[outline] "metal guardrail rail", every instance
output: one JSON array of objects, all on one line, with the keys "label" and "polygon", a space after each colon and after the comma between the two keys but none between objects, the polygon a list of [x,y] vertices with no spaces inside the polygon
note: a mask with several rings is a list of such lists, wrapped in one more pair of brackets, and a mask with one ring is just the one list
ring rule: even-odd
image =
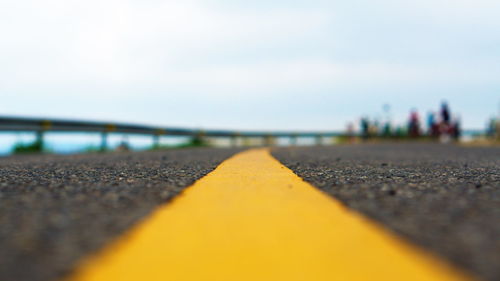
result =
[{"label": "metal guardrail rail", "polygon": [[300,137],[305,137],[316,138],[318,141],[325,137],[336,137],[344,135],[344,133],[338,132],[303,132],[281,131],[277,132],[255,131],[208,130],[191,129],[170,127],[159,127],[124,123],[102,122],[98,122],[75,120],[32,118],[0,116],[0,132],[36,132],[41,141],[45,132],[79,132],[102,133],[102,142],[101,147],[107,147],[107,135],[110,133],[121,133],[126,134],[149,135],[154,137],[154,145],[158,146],[160,136],[178,136],[201,137],[222,137],[235,139],[239,137],[248,138],[260,138],[269,139],[281,137],[288,137],[294,140]]},{"label": "metal guardrail rail", "polygon": [[240,131],[218,130],[203,130],[167,127],[160,127],[148,126],[124,123],[100,122],[73,120],[33,118],[5,117],[0,116],[0,131],[20,132],[25,131],[79,132],[116,133],[147,135],[195,136],[220,137],[318,137],[327,137],[342,136],[341,132],[289,132],[285,131],[277,132],[255,131]]},{"label": "metal guardrail rail", "polygon": [[[103,122],[98,122],[73,120],[14,117],[8,116],[0,116],[0,132],[35,132],[37,135],[37,140],[42,142],[45,132],[79,132],[100,133],[102,137],[101,149],[105,150],[107,146],[107,138],[110,133],[120,133],[127,134],[148,135],[153,137],[155,147],[159,147],[159,137],[164,136],[212,137],[231,138],[233,144],[235,144],[237,138],[263,138],[266,144],[272,144],[273,138],[285,137],[290,138],[292,144],[296,143],[298,138],[315,138],[317,144],[321,144],[323,139],[329,137],[337,137],[346,136],[345,132],[306,132],[284,131],[243,131],[221,130],[208,130],[192,129],[169,127],[158,127],[125,123]],[[478,130],[464,130],[464,134],[479,136],[484,135],[486,131]]]}]

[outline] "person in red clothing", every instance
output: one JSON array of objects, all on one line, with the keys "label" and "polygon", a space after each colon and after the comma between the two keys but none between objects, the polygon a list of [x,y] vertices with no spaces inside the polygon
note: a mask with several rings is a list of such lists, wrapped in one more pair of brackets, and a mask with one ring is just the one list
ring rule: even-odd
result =
[{"label": "person in red clothing", "polygon": [[415,138],[419,137],[420,135],[420,119],[417,111],[415,109],[411,112],[410,116],[409,125],[409,133],[410,137]]}]

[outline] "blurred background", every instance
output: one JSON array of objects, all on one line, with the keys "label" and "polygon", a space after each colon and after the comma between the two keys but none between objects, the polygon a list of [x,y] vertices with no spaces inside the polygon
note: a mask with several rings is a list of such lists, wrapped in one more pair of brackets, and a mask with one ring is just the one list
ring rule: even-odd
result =
[{"label": "blurred background", "polygon": [[[0,0],[0,116],[10,116],[89,120],[204,129],[287,131],[336,131],[365,138],[400,135],[414,136],[417,118],[418,136],[432,135],[432,120],[437,124],[437,138],[472,138],[473,133],[497,134],[500,111],[500,16],[500,2],[493,0],[342,1],[322,0],[275,1],[201,0],[166,1],[112,0],[46,0]],[[45,138],[46,149],[56,152],[69,153],[95,149],[100,143],[100,135],[82,132],[78,134],[48,134]],[[16,144],[31,145],[36,137],[33,133],[3,132],[0,136],[0,154],[9,154]],[[147,149],[153,144],[150,136],[110,135],[109,147],[114,148],[125,142],[135,149]],[[162,138],[163,145],[174,145],[186,142],[186,137]],[[443,102],[449,110],[449,121],[443,120]]]}]

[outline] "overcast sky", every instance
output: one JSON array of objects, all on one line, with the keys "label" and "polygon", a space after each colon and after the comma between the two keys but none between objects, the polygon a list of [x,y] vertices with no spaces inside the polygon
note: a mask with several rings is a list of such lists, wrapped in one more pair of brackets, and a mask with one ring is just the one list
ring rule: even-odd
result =
[{"label": "overcast sky", "polygon": [[348,121],[355,120],[364,113],[373,116],[381,115],[383,103],[391,103],[393,119],[403,122],[413,106],[424,114],[445,99],[461,114],[465,128],[484,128],[487,119],[498,112],[500,97],[500,1],[496,0],[273,0],[184,0],[180,1],[152,0],[0,0],[0,115],[21,115],[106,120],[202,128],[267,129],[343,129]]}]

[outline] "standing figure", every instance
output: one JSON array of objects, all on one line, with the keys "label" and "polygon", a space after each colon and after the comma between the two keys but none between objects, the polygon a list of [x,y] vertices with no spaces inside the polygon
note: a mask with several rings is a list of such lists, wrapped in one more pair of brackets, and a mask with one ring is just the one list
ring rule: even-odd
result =
[{"label": "standing figure", "polygon": [[438,136],[438,125],[436,121],[436,116],[434,112],[429,112],[428,115],[427,121],[428,135],[433,138],[434,138]]},{"label": "standing figure", "polygon": [[461,120],[460,117],[455,117],[452,126],[452,136],[455,141],[459,141],[462,134],[461,124]]},{"label": "standing figure", "polygon": [[420,122],[418,113],[416,110],[412,110],[411,115],[410,113],[409,129],[409,133],[410,137],[415,138],[419,137],[420,135]]},{"label": "standing figure", "polygon": [[450,122],[450,112],[449,107],[447,102],[446,101],[442,103],[441,110],[441,118],[442,122],[446,123],[448,125]]}]

